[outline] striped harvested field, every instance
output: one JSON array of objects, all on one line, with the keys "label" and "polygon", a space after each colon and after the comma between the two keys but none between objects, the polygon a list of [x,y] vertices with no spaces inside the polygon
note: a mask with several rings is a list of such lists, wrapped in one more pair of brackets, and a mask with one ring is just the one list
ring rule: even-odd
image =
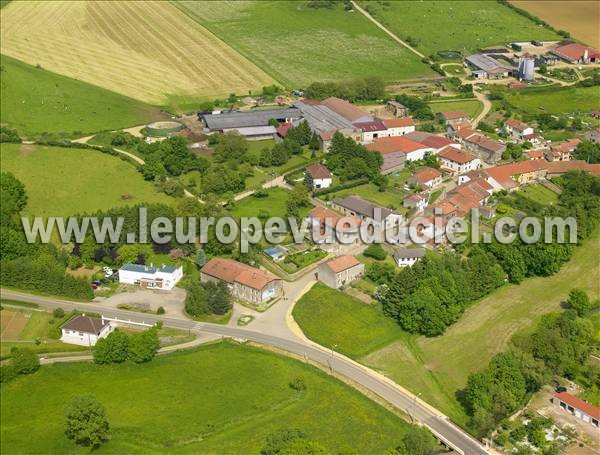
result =
[{"label": "striped harvested field", "polygon": [[2,24],[0,49],[2,53],[48,70],[103,87],[128,96],[154,104],[167,104],[174,98],[190,100],[227,95],[232,92],[245,93],[275,82],[271,77],[168,2],[151,1],[121,2],[12,2],[0,11]]},{"label": "striped harvested field", "polygon": [[3,310],[0,312],[1,326],[1,330],[0,339],[3,341],[11,341],[18,340],[21,333],[29,321],[29,316],[20,312],[15,312],[8,310]]}]

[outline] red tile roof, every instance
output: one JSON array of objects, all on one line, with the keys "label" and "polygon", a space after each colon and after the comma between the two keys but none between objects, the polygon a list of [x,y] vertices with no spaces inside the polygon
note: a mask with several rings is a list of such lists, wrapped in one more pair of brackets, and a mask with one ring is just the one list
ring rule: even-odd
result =
[{"label": "red tile roof", "polygon": [[331,140],[333,136],[335,133],[335,131],[324,131],[319,134],[322,140],[327,141]]},{"label": "red tile roof", "polygon": [[455,142],[447,138],[440,136],[432,135],[418,142],[422,144],[432,148],[439,149]]},{"label": "red tile roof", "polygon": [[342,99],[334,97],[331,97],[326,99],[321,103],[341,116],[352,122],[356,121],[362,117],[369,116],[369,114],[361,109],[350,103]]},{"label": "red tile roof", "polygon": [[469,120],[456,120],[454,121],[449,121],[448,126],[450,126],[454,131],[458,131],[465,128],[471,128],[472,126]]},{"label": "red tile roof", "polygon": [[347,255],[343,255],[332,259],[326,262],[326,264],[334,273],[338,273],[361,264],[354,256]]},{"label": "red tile roof", "polygon": [[600,421],[600,408],[594,406],[572,395],[567,392],[561,392],[559,393],[555,393],[554,397],[567,404],[575,408],[580,410],[586,414]]},{"label": "red tile roof", "polygon": [[279,280],[278,277],[270,273],[230,259],[218,258],[213,258],[205,264],[201,271],[203,273],[231,284],[237,282],[241,284],[258,290],[263,289],[265,285],[274,280]]},{"label": "red tile roof", "polygon": [[419,171],[414,174],[414,177],[417,181],[425,183],[435,179],[441,176],[441,172],[436,169],[428,167],[425,168]]},{"label": "red tile roof", "polygon": [[488,150],[495,152],[500,151],[505,145],[495,140],[491,139],[486,136],[480,134],[476,134],[465,139],[467,141],[477,145],[482,148]]},{"label": "red tile roof", "polygon": [[277,134],[284,139],[289,129],[293,127],[294,126],[290,123],[282,123],[277,129]]},{"label": "red tile roof", "polygon": [[470,128],[465,128],[458,130],[458,132],[456,134],[463,139],[466,139],[476,134],[478,134],[476,131]]},{"label": "red tile roof", "polygon": [[403,117],[405,118],[384,119],[383,122],[387,128],[392,128],[405,127],[414,126],[414,122],[412,118],[413,117]]},{"label": "red tile roof", "polygon": [[476,159],[476,157],[470,154],[463,151],[457,149],[451,146],[447,146],[438,153],[439,158],[440,157],[459,164],[465,164],[470,162]]},{"label": "red tile roof", "polygon": [[552,52],[564,58],[566,57],[569,60],[579,60],[583,59],[584,54],[587,49],[588,53],[588,58],[600,52],[596,49],[584,46],[578,43],[570,43],[560,46],[556,47]]},{"label": "red tile roof", "polygon": [[[310,213],[310,217],[318,221],[322,226],[327,225],[335,230],[339,220],[343,218],[346,219],[351,219],[356,227],[360,226],[360,221],[357,217],[351,216],[347,216],[341,215],[334,211],[333,210],[317,206]],[[340,231],[351,231],[356,229],[350,227],[348,224],[344,223],[340,227]]]},{"label": "red tile roof", "polygon": [[393,137],[378,138],[372,143],[367,145],[366,148],[372,151],[376,151],[382,154],[401,152],[402,153],[407,154],[411,152],[425,148],[422,144],[400,136]]},{"label": "red tile roof", "polygon": [[315,163],[307,166],[306,170],[313,178],[318,179],[323,179],[332,178],[331,174],[327,168],[323,165],[319,163]]},{"label": "red tile roof", "polygon": [[523,122],[519,121],[520,120],[510,118],[510,119],[506,120],[505,124],[511,128],[519,131],[523,131],[528,128],[529,128],[529,126]]},{"label": "red tile roof", "polygon": [[544,153],[543,150],[529,150],[528,153],[527,153],[530,159],[541,159],[544,157]]},{"label": "red tile roof", "polygon": [[468,116],[462,111],[447,111],[445,112],[440,112],[439,114],[446,120],[455,120],[463,118],[468,118]]}]

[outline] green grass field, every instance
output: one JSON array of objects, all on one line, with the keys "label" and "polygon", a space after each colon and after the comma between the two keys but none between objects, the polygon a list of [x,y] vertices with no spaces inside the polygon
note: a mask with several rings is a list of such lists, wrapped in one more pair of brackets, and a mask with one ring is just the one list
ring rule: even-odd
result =
[{"label": "green grass field", "polygon": [[470,100],[448,101],[434,102],[430,102],[429,105],[434,113],[440,112],[453,111],[462,111],[466,113],[468,117],[475,118],[481,111],[483,107],[481,102],[475,99]]},{"label": "green grass field", "polygon": [[472,52],[482,47],[507,43],[511,41],[552,40],[560,40],[559,36],[553,32],[537,25],[507,7],[491,1],[481,0],[477,1],[458,1],[394,2],[359,1],[359,3],[400,38],[412,37],[417,40],[416,49],[427,55],[444,50],[452,50],[467,53]]},{"label": "green grass field", "polygon": [[527,185],[518,191],[525,196],[533,201],[546,205],[552,205],[558,203],[558,195],[549,189],[541,185],[538,184],[534,185]]},{"label": "green grass field", "polygon": [[544,88],[534,88],[507,93],[506,100],[513,106],[522,111],[535,114],[544,113],[557,113],[588,112],[600,106],[600,90],[596,87],[566,87],[562,88],[553,86]]},{"label": "green grass field", "polygon": [[[110,424],[110,441],[93,453],[157,454],[162,453],[237,453],[258,454],[269,434],[281,429],[298,428],[333,453],[383,454],[397,445],[409,427],[405,422],[358,392],[309,365],[253,347],[222,343],[193,350],[161,356],[146,364],[99,365],[79,363],[44,366],[36,373],[2,385],[0,392],[2,400],[1,448],[3,453],[89,453],[89,449],[79,450],[64,434],[65,408],[73,396],[91,392],[105,406]],[[298,392],[289,387],[289,382],[300,376],[304,378],[306,390]],[[29,437],[32,427],[36,431]]]},{"label": "green grass field", "polygon": [[291,87],[302,87],[315,81],[348,80],[376,74],[389,82],[435,74],[413,54],[395,42],[358,12],[344,12],[341,2],[332,9],[312,9],[307,7],[305,2],[261,1],[233,2],[179,1],[175,4],[205,27],[284,85]]},{"label": "green grass field", "polygon": [[[235,203],[234,207],[231,211],[234,216],[239,217],[250,217],[259,216],[261,212],[268,213],[268,217],[284,217],[286,213],[286,204],[290,191],[278,187],[266,190],[268,197],[258,198],[251,195]],[[307,215],[312,207],[305,207],[300,210],[301,217]]]},{"label": "green grass field", "polygon": [[355,195],[385,207],[395,209],[398,213],[402,213],[406,210],[402,206],[405,194],[401,189],[390,187],[386,188],[386,191],[380,192],[378,186],[370,183],[338,191],[334,193],[329,193],[321,197],[331,199],[338,197],[345,197],[351,195]]},{"label": "green grass field", "polygon": [[2,95],[0,121],[7,124],[25,136],[45,132],[56,133],[60,132],[71,133],[76,132],[87,133],[133,126],[164,118],[157,108],[119,94],[73,79],[44,70],[1,55],[1,87]]},{"label": "green grass field", "polygon": [[10,171],[25,184],[29,200],[24,214],[44,217],[53,216],[65,216],[145,202],[158,202],[169,203],[174,199],[156,191],[152,183],[145,181],[132,165],[118,158],[90,149],[78,149],[19,144],[4,144],[0,147],[2,171]]},{"label": "green grass field", "polygon": [[560,303],[565,300],[571,288],[577,287],[587,290],[592,301],[600,296],[597,284],[600,280],[600,230],[582,246],[578,247],[570,261],[554,276],[529,278],[519,285],[505,285],[468,309],[458,322],[449,328],[443,336],[432,338],[407,336],[361,359],[362,363],[381,371],[413,392],[422,393],[423,399],[444,412],[458,423],[465,423],[467,418],[454,393],[465,386],[468,375],[483,368],[493,355],[505,349],[512,335],[519,331],[532,327],[543,314],[560,310]]},{"label": "green grass field", "polygon": [[293,311],[293,317],[308,337],[326,347],[334,347],[334,350],[355,358],[363,356],[392,342],[401,336],[402,332],[398,325],[382,314],[380,306],[366,304],[351,296],[340,291],[332,289],[321,283],[317,283],[296,304]]}]

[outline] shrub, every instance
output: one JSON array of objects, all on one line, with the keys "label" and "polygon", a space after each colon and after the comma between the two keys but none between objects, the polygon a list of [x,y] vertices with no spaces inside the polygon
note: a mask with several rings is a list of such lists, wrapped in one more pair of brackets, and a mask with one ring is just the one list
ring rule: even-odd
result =
[{"label": "shrub", "polygon": [[301,376],[296,376],[289,384],[289,386],[293,389],[297,391],[302,391],[306,390],[306,384],[303,377]]},{"label": "shrub", "polygon": [[59,307],[53,310],[53,316],[56,318],[60,318],[64,317],[65,313],[63,309]]},{"label": "shrub", "polygon": [[100,339],[96,344],[94,351],[94,361],[99,364],[120,363],[124,362],[128,357],[129,340],[127,334],[118,330],[111,333],[105,338]]},{"label": "shrub", "polygon": [[39,360],[37,356],[32,350],[25,348],[19,348],[15,349],[12,355],[11,364],[14,369],[16,374],[29,374],[33,373],[38,370],[40,365]]},{"label": "shrub", "polygon": [[365,250],[363,254],[367,257],[369,257],[373,258],[377,260],[384,260],[386,256],[386,253],[381,244],[375,243],[373,243]]},{"label": "shrub", "polygon": [[17,372],[13,365],[7,364],[8,365],[4,365],[0,366],[0,383],[6,383],[16,378],[17,374]]},{"label": "shrub", "polygon": [[164,307],[160,306],[159,306],[156,312],[157,315],[161,315],[165,314],[166,311],[165,311]]}]

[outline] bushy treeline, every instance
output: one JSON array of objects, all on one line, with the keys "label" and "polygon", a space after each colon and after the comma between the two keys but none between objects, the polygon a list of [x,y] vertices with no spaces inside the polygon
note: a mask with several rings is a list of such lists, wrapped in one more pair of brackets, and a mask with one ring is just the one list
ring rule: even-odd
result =
[{"label": "bushy treeline", "polygon": [[363,145],[356,143],[352,138],[344,137],[341,133],[337,132],[333,135],[326,163],[329,170],[340,178],[341,182],[366,177],[373,179],[380,178],[380,168],[383,163],[383,158],[379,153],[367,150]]},{"label": "bushy treeline", "polygon": [[11,359],[0,367],[0,383],[5,383],[10,381],[21,375],[31,374],[37,371],[40,366],[39,360],[35,352],[27,348],[13,348],[11,351]]},{"label": "bushy treeline", "polygon": [[7,126],[0,126],[0,143],[21,143],[22,141],[20,137],[15,129],[8,128]]},{"label": "bushy treeline", "polygon": [[65,273],[68,258],[66,254],[51,244],[46,245],[38,243],[30,244],[26,240],[19,217],[20,212],[24,209],[27,203],[27,197],[24,185],[10,173],[2,172],[0,176],[0,283],[4,286],[17,288],[46,294],[59,295],[75,299],[90,300],[93,296],[90,284],[87,279],[74,277]]},{"label": "bushy treeline", "polygon": [[130,334],[124,332],[116,329],[105,338],[99,339],[94,348],[94,361],[99,364],[121,363],[130,360],[135,363],[140,363],[147,362],[153,359],[160,345],[156,326],[143,331]]},{"label": "bushy treeline", "polygon": [[533,333],[513,337],[508,350],[493,357],[485,370],[470,375],[464,393],[464,403],[471,418],[470,425],[479,437],[486,435],[503,419],[511,415],[526,403],[531,394],[539,390],[554,375],[573,378],[588,369],[585,365],[593,344],[593,327],[589,320],[577,317],[576,312],[570,310],[562,313],[545,315]]},{"label": "bushy treeline", "polygon": [[305,91],[306,98],[318,100],[322,100],[329,97],[336,97],[350,101],[359,101],[378,100],[385,97],[385,82],[379,76],[370,76],[362,79],[358,79],[350,81],[336,82],[314,82],[307,87]]},{"label": "bushy treeline", "polygon": [[137,151],[144,156],[145,163],[142,167],[142,173],[147,180],[153,180],[158,177],[174,176],[178,176],[184,173],[196,170],[204,173],[208,168],[210,164],[208,160],[195,154],[189,150],[187,141],[183,137],[173,136],[162,141],[149,144],[141,141],[137,147]]},{"label": "bushy treeline", "polygon": [[433,336],[442,334],[448,326],[456,322],[469,304],[487,294],[503,283],[505,274],[492,255],[479,248],[475,248],[467,259],[463,258],[456,254],[448,253],[440,256],[428,255],[411,267],[403,268],[389,284],[389,290],[383,294],[381,300],[385,313],[396,320],[402,328],[409,332]]},{"label": "bushy treeline", "polygon": [[185,309],[188,314],[194,317],[199,317],[212,314],[223,315],[227,313],[232,307],[232,297],[227,284],[221,281],[211,281],[204,283],[191,283],[186,287],[187,293],[185,304]]}]

